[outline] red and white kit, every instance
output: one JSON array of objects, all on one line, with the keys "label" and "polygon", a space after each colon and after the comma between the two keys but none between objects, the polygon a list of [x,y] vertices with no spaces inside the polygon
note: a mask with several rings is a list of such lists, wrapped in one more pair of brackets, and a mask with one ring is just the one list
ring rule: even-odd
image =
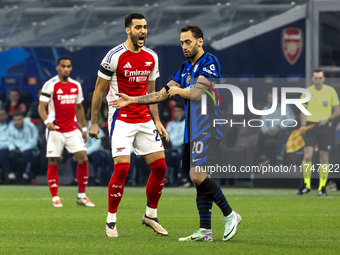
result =
[{"label": "red and white kit", "polygon": [[86,151],[86,147],[80,131],[77,126],[76,119],[76,104],[80,104],[83,100],[83,92],[80,83],[70,78],[67,83],[60,82],[59,77],[55,76],[45,83],[42,89],[42,93],[39,100],[44,102],[48,102],[48,120],[54,124],[57,130],[58,131],[52,131],[46,130],[47,149],[46,156],[49,157],[61,157],[64,146],[71,154],[79,151]]},{"label": "red and white kit", "polygon": [[[118,97],[114,93],[124,93],[130,96],[142,96],[147,94],[148,81],[153,81],[159,77],[158,60],[157,54],[153,51],[143,46],[139,53],[134,53],[128,50],[125,44],[121,44],[109,51],[102,61],[98,75],[102,78],[110,81],[108,85],[109,87],[106,101],[110,101]],[[142,105],[132,104],[121,109],[117,109],[109,107],[108,125],[112,148],[112,156],[130,155],[131,150],[131,146],[133,146],[137,155],[144,155],[155,152],[164,150],[162,143],[154,124],[151,118],[149,109],[147,105]]]}]

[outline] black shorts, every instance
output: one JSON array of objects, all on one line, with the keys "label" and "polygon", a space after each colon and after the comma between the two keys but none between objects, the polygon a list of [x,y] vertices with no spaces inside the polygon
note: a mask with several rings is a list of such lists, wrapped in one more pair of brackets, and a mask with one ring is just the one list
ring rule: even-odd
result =
[{"label": "black shorts", "polygon": [[305,137],[304,135],[305,146],[310,146],[314,147],[317,143],[318,145],[319,150],[329,151],[331,148],[331,130],[329,126],[329,125],[322,126],[318,126],[318,124],[317,123],[307,122],[307,125],[316,124],[316,126],[306,132]]},{"label": "black shorts", "polygon": [[189,174],[191,167],[215,165],[219,150],[220,146],[221,140],[210,138],[203,142],[199,140],[197,141],[193,141],[189,143],[185,143],[183,146],[182,165],[182,169],[184,173]]}]

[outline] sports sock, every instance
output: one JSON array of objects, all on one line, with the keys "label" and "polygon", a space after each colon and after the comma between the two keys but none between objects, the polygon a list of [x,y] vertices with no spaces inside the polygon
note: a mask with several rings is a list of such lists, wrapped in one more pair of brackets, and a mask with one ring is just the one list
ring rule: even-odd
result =
[{"label": "sports sock", "polygon": [[150,206],[147,206],[146,211],[146,216],[150,218],[157,218],[157,208],[154,209],[149,207]]},{"label": "sports sock", "polygon": [[82,164],[78,163],[77,168],[76,176],[78,183],[79,193],[85,193],[86,188],[88,181],[88,163],[84,163]]},{"label": "sports sock", "polygon": [[319,187],[318,189],[319,191],[323,188],[322,187],[326,186],[329,170],[329,164],[322,164],[319,170]]},{"label": "sports sock", "polygon": [[164,185],[164,179],[166,170],[167,166],[166,168],[165,158],[161,158],[149,164],[151,171],[146,187],[147,202],[147,206],[154,209],[157,208],[159,200],[161,196]]},{"label": "sports sock", "polygon": [[53,196],[52,199],[53,202],[57,202],[56,201],[60,200],[59,196]]},{"label": "sports sock", "polygon": [[58,184],[59,180],[58,169],[58,165],[56,165],[48,164],[47,176],[48,184],[52,197],[54,197],[58,196]]},{"label": "sports sock", "polygon": [[311,187],[311,175],[312,171],[311,170],[312,166],[312,162],[308,162],[302,161],[302,167],[303,171],[304,181],[305,184],[307,189],[310,189]]},{"label": "sports sock", "polygon": [[107,220],[106,221],[107,223],[116,222],[116,213],[112,213],[108,212]]},{"label": "sports sock", "polygon": [[223,213],[224,216],[228,216],[232,211],[232,210],[223,193],[221,189],[217,183],[212,179],[208,177],[206,177],[204,181],[198,186],[196,187],[202,192],[206,194],[210,199],[211,200],[217,204]]},{"label": "sports sock", "polygon": [[200,219],[200,229],[211,229],[211,211],[213,203],[211,199],[203,192],[197,186],[196,189],[197,192],[196,195],[196,200],[197,208],[199,213]]},{"label": "sports sock", "polygon": [[108,212],[113,214],[117,212],[117,209],[122,197],[124,189],[124,184],[130,167],[130,163],[125,162],[123,163],[118,163],[114,165],[114,172],[110,180],[108,187]]},{"label": "sports sock", "polygon": [[78,193],[78,198],[86,198],[86,193]]}]

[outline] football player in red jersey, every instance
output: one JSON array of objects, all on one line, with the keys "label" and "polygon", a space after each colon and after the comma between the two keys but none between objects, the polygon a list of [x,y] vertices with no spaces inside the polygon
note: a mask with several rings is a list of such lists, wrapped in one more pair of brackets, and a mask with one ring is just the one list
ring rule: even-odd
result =
[{"label": "football player in red jersey", "polygon": [[[82,103],[83,99],[83,93],[80,83],[69,77],[72,67],[71,60],[68,56],[63,56],[58,59],[56,68],[58,75],[50,79],[44,84],[39,101],[38,111],[40,116],[46,125],[46,135],[47,145],[46,154],[48,158],[48,165],[47,178],[50,191],[52,195],[52,199],[54,207],[62,207],[61,201],[58,195],[58,182],[59,178],[58,171],[58,166],[64,147],[75,156],[78,163],[77,172],[77,178],[79,190],[78,193],[77,204],[92,207],[96,206],[87,198],[85,191],[88,181],[88,159],[86,153],[86,148],[85,144],[87,137],[87,130]],[[78,128],[76,119],[82,128],[82,133]],[[48,106],[48,115],[46,110]]]},{"label": "football player in red jersey", "polygon": [[[169,142],[169,137],[159,118],[157,105],[150,106],[150,111],[147,105],[131,105],[123,109],[109,108],[108,125],[114,162],[114,172],[108,186],[108,214],[106,222],[106,234],[110,237],[117,237],[116,212],[124,191],[124,183],[130,167],[130,156],[131,146],[133,146],[135,154],[142,155],[150,167],[151,171],[146,187],[147,203],[146,213],[142,218],[142,223],[151,228],[158,234],[168,235],[167,231],[159,224],[157,217],[157,208],[164,184],[164,180],[166,169],[164,150],[161,138],[164,134]],[[103,95],[108,89],[107,101],[111,101],[117,97],[114,93],[121,92],[131,96],[141,96],[155,91],[155,80],[159,75],[157,54],[144,46],[148,29],[145,17],[141,14],[133,13],[125,17],[125,30],[127,34],[127,40],[109,51],[103,59],[99,70],[92,102],[91,125],[89,129],[89,136],[98,139],[98,117]]]}]

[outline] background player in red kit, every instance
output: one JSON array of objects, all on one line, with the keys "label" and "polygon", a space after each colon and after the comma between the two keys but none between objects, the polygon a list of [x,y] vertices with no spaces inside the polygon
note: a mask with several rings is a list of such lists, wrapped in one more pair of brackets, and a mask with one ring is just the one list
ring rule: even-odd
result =
[{"label": "background player in red kit", "polygon": [[[77,170],[77,176],[79,191],[77,200],[77,204],[92,207],[96,206],[86,197],[85,191],[88,181],[88,161],[85,144],[87,137],[86,133],[87,131],[84,114],[84,110],[82,105],[83,97],[82,89],[80,83],[70,78],[69,76],[72,69],[71,60],[67,55],[58,59],[56,68],[58,75],[50,79],[44,84],[39,101],[38,111],[40,116],[46,125],[46,135],[47,145],[46,154],[48,158],[48,166],[47,177],[48,183],[52,197],[54,207],[62,207],[60,199],[58,195],[58,168],[59,160],[64,148],[74,155],[78,163]],[[76,119],[82,128],[82,132],[78,129]],[[46,111],[48,106],[48,116]]]},{"label": "background player in red kit", "polygon": [[[112,156],[114,160],[114,172],[108,186],[108,214],[106,222],[106,235],[110,237],[117,237],[116,212],[124,191],[124,183],[130,167],[130,151],[132,145],[137,155],[142,155],[150,167],[151,171],[146,187],[147,203],[146,213],[142,218],[142,223],[151,228],[156,232],[163,235],[169,234],[159,223],[157,217],[157,208],[164,184],[164,179],[166,168],[163,144],[160,136],[166,135],[168,141],[169,137],[159,118],[157,105],[150,106],[150,110],[147,105],[131,105],[125,108],[117,110],[110,106],[108,120],[112,151]],[[98,124],[98,117],[103,95],[108,88],[107,100],[110,101],[116,98],[115,93],[122,92],[132,96],[142,96],[155,91],[155,80],[159,75],[157,54],[144,46],[147,33],[147,22],[142,14],[132,13],[125,18],[125,28],[128,40],[109,51],[102,61],[99,71],[92,102],[91,124],[88,136],[98,138],[99,129]],[[150,112],[153,117],[154,123],[151,118]]]}]

